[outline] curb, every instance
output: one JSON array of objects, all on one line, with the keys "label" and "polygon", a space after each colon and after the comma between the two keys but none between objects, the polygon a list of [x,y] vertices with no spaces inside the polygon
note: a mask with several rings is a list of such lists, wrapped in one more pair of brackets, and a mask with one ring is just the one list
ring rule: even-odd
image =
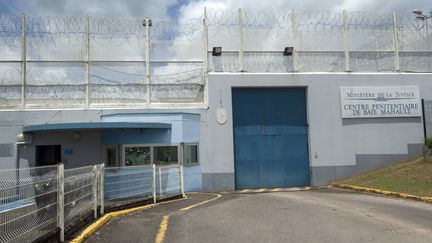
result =
[{"label": "curb", "polygon": [[308,186],[304,187],[300,187],[280,188],[269,188],[249,189],[242,189],[234,191],[228,191],[222,192],[220,193],[227,194],[231,193],[236,194],[251,194],[262,193],[281,192],[286,192],[303,191],[314,190],[326,188],[327,187],[317,186]]},{"label": "curb", "polygon": [[70,243],[81,243],[85,241],[87,239],[99,229],[107,223],[113,218],[134,212],[147,209],[163,204],[187,199],[187,197],[182,198],[169,201],[166,201],[154,204],[146,205],[128,209],[112,212],[106,214],[100,218],[85,229],[76,237],[72,240],[71,239]]},{"label": "curb", "polygon": [[396,192],[383,190],[372,188],[357,186],[345,184],[338,184],[334,183],[330,186],[337,188],[347,189],[357,191],[367,192],[389,196],[393,196],[401,198],[410,199],[424,202],[428,203],[432,203],[432,197],[425,197],[408,194],[404,193],[400,193]]}]

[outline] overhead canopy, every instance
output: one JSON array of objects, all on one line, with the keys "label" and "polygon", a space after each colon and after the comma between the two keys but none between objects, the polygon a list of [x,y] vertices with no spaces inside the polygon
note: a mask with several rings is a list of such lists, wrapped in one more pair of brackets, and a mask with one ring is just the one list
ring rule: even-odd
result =
[{"label": "overhead canopy", "polygon": [[54,131],[77,130],[95,130],[118,129],[171,129],[171,124],[167,123],[137,122],[139,123],[131,122],[84,122],[82,123],[56,123],[52,124],[32,125],[23,127],[23,132],[31,132]]}]

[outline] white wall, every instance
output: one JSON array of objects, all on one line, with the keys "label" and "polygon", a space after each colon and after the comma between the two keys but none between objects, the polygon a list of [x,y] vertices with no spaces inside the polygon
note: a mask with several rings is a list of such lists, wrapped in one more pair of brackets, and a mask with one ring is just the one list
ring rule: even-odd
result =
[{"label": "white wall", "polygon": [[[356,154],[408,154],[408,144],[419,144],[423,142],[423,131],[421,118],[395,118],[355,119],[341,119],[339,86],[382,86],[419,85],[422,98],[432,97],[432,74],[405,74],[338,73],[310,73],[286,74],[210,73],[209,78],[209,90],[208,133],[210,140],[208,164],[202,166],[203,173],[234,173],[234,167],[232,111],[231,92],[232,87],[283,87],[298,86],[307,88],[307,95],[309,128],[310,162],[311,166],[343,166],[356,165]],[[228,111],[228,122],[220,126],[216,121],[216,111],[221,105]]]}]

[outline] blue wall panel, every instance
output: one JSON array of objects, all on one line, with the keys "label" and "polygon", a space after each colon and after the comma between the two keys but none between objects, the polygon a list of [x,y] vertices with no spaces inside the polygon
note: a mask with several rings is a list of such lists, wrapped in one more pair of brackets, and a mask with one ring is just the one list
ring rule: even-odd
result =
[{"label": "blue wall panel", "polygon": [[235,169],[236,185],[237,189],[245,188],[306,186],[310,184],[310,176],[308,146],[306,103],[305,88],[239,88],[232,91],[235,152]]}]

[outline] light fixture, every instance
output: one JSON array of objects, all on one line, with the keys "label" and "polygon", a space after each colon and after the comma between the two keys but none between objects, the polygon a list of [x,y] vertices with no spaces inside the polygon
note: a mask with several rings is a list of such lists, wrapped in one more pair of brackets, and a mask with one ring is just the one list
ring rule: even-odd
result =
[{"label": "light fixture", "polygon": [[420,10],[413,10],[412,12],[416,15],[421,15],[423,12]]},{"label": "light fixture", "polygon": [[292,56],[294,48],[292,47],[285,47],[284,50],[283,55],[286,56]]},{"label": "light fixture", "polygon": [[222,47],[213,47],[212,52],[212,56],[221,56],[222,52]]},{"label": "light fixture", "polygon": [[[152,20],[151,19],[147,19],[149,20],[149,25],[147,26],[151,27],[152,25]],[[144,19],[143,22],[143,26],[146,26],[146,19]]]},{"label": "light fixture", "polygon": [[24,134],[20,133],[22,134],[18,134],[16,138],[17,142],[21,142],[19,143],[25,142],[25,138]]},{"label": "light fixture", "polygon": [[[425,21],[430,18],[432,17],[432,12],[431,10],[430,15],[426,15],[422,13],[424,12],[420,10],[413,10],[412,13],[415,14],[416,18],[419,20]],[[427,25],[426,26],[427,28]]]}]

